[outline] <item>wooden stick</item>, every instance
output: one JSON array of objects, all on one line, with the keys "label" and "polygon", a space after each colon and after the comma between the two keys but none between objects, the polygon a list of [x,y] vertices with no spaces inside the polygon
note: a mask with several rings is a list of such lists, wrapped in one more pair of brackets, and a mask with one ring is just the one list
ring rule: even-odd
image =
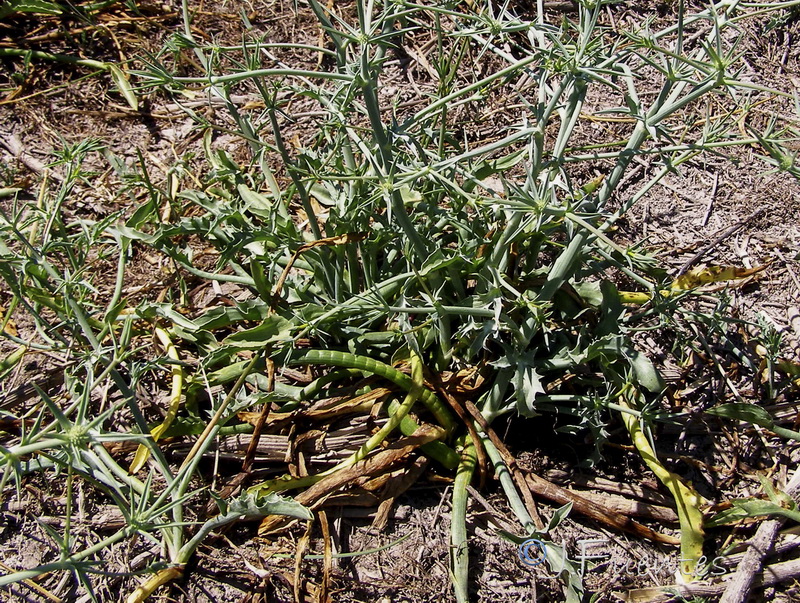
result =
[{"label": "wooden stick", "polygon": [[[750,542],[747,550],[735,573],[729,582],[721,598],[719,603],[744,603],[748,598],[756,576],[761,572],[764,559],[771,548],[778,532],[784,521],[782,518],[773,518],[763,522]],[[787,495],[794,497],[800,489],[800,470],[797,470],[785,489]]]},{"label": "wooden stick", "polygon": [[[318,509],[330,495],[352,484],[357,480],[385,472],[403,460],[417,448],[427,443],[438,439],[442,437],[441,429],[423,425],[411,436],[404,437],[383,450],[372,455],[350,467],[345,468],[330,475],[318,482],[296,496],[294,500],[313,509]],[[263,535],[271,532],[285,522],[286,518],[282,516],[271,515],[264,518],[259,528],[259,535]]]},{"label": "wooden stick", "polygon": [[633,517],[637,517],[669,523],[675,523],[679,521],[679,517],[673,509],[663,506],[655,505],[631,499],[620,495],[595,492],[584,490],[577,491],[571,490],[590,501],[612,510],[623,515]]},{"label": "wooden stick", "polygon": [[675,545],[680,544],[680,539],[675,537],[662,534],[636,522],[628,517],[589,500],[573,492],[556,485],[535,474],[527,472],[526,479],[532,492],[542,497],[562,505],[572,502],[574,511],[606,525],[656,542]]},{"label": "wooden stick", "polygon": [[[264,427],[270,414],[271,402],[264,403],[261,411],[254,425],[254,430],[247,448],[242,465],[242,472],[246,474],[251,472],[253,462],[257,451],[260,438]],[[266,358],[267,378],[267,393],[274,392],[275,376],[275,368],[274,363],[270,358]]]}]

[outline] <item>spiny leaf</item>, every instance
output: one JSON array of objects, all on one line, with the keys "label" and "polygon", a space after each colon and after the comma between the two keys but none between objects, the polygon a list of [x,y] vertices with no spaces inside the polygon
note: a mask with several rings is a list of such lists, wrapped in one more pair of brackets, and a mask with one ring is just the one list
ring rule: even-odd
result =
[{"label": "spiny leaf", "polygon": [[514,384],[517,403],[517,409],[520,415],[531,417],[538,415],[535,411],[535,399],[538,394],[546,393],[541,381],[541,376],[529,362],[525,360],[518,360],[514,378]]}]

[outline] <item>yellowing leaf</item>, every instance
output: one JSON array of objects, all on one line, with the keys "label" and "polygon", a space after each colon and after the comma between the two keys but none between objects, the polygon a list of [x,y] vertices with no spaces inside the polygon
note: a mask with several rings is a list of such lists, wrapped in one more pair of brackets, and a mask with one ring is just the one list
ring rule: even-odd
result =
[{"label": "yellowing leaf", "polygon": [[585,196],[589,196],[598,190],[603,182],[605,177],[603,174],[591,180],[582,186],[581,189]]},{"label": "yellowing leaf", "polygon": [[[628,412],[621,412],[620,416],[629,433],[634,444],[644,461],[650,469],[671,493],[676,502],[681,532],[681,553],[679,571],[681,579],[685,582],[691,582],[697,574],[697,565],[703,554],[704,531],[703,516],[700,507],[708,503],[690,484],[684,482],[681,478],[664,467],[643,430],[638,418]],[[619,396],[619,405],[626,409],[632,408],[624,396]]]},{"label": "yellowing leaf", "polygon": [[[6,321],[4,329],[5,333],[13,337],[18,337],[18,332],[14,321],[7,317],[5,319]],[[2,318],[6,315],[7,311],[5,307],[0,306],[0,318]]]},{"label": "yellowing leaf", "polygon": [[670,287],[672,291],[679,290],[687,290],[697,288],[704,285],[726,281],[743,279],[753,275],[765,269],[767,265],[763,265],[758,267],[750,269],[742,268],[731,266],[711,266],[703,268],[696,268],[691,270],[675,279]]},{"label": "yellowing leaf", "polygon": [[[183,385],[183,370],[178,363],[172,365],[172,389],[168,411],[162,423],[151,430],[151,437],[157,442],[163,434],[170,426],[176,417],[180,408]],[[175,361],[180,361],[179,355],[167,332],[163,329],[157,327],[154,332],[166,350],[168,357]],[[138,472],[144,465],[150,457],[150,450],[144,445],[140,443],[129,470],[131,474]]]},{"label": "yellowing leaf", "polygon": [[[750,269],[730,266],[713,266],[702,268],[695,268],[680,276],[673,281],[668,290],[660,290],[659,294],[665,297],[669,297],[710,284],[728,281],[742,280],[763,271],[767,266],[767,264]],[[639,305],[647,303],[653,296],[648,292],[639,292],[619,291],[620,303],[627,304],[635,304]]]}]

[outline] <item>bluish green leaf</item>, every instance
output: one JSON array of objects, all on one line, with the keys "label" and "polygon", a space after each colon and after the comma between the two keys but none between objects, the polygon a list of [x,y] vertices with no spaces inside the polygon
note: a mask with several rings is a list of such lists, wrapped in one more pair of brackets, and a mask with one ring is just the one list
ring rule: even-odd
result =
[{"label": "bluish green leaf", "polygon": [[63,10],[61,6],[55,3],[44,0],[6,0],[0,8],[0,20],[15,13],[22,13],[44,15],[58,15],[62,14]]},{"label": "bluish green leaf", "polygon": [[288,341],[291,337],[292,324],[289,320],[277,315],[266,317],[263,322],[256,327],[235,333],[229,336],[223,340],[223,344],[228,344],[242,350],[251,350],[260,349],[269,344],[282,341]]},{"label": "bluish green leaf", "polygon": [[213,330],[219,329],[241,321],[251,321],[251,322],[263,320],[269,315],[269,305],[263,300],[255,299],[237,303],[235,306],[216,307],[207,311],[192,321],[199,328]]},{"label": "bluish green leaf", "polygon": [[716,527],[737,522],[743,519],[767,516],[775,516],[784,517],[800,523],[800,513],[794,508],[786,508],[769,501],[757,499],[732,500],[732,507],[718,513],[712,518],[705,523],[706,527]]},{"label": "bluish green leaf", "polygon": [[531,417],[539,415],[535,411],[535,399],[538,394],[545,393],[545,389],[541,382],[541,375],[538,374],[533,365],[523,360],[518,360],[513,382],[514,384],[517,403],[517,409],[519,413],[524,416]]},{"label": "bluish green leaf", "polygon": [[771,415],[763,408],[755,404],[743,403],[728,403],[712,408],[706,411],[709,414],[716,416],[744,421],[769,429],[774,428],[774,421]]},{"label": "bluish green leaf", "polygon": [[633,370],[638,384],[651,392],[656,393],[663,391],[665,384],[661,376],[648,357],[632,347],[627,347],[624,352]]}]

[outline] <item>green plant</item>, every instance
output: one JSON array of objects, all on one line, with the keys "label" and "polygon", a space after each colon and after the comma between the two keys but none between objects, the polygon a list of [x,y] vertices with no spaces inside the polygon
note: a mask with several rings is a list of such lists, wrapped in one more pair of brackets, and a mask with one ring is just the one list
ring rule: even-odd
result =
[{"label": "green plant", "polygon": [[[12,480],[19,492],[24,475],[37,471],[66,477],[67,522],[62,533],[46,528],[61,550],[56,562],[0,577],[0,586],[59,570],[72,571],[89,593],[93,593],[91,575],[96,570],[96,555],[119,541],[140,536],[150,540],[161,534],[174,568],[184,565],[199,542],[197,535],[187,542],[183,506],[198,490],[190,485],[198,463],[184,463],[176,473],[149,436],[149,427],[142,414],[134,391],[139,380],[152,370],[161,371],[160,363],[137,361],[137,350],[132,346],[134,315],[122,315],[121,295],[130,243],[107,236],[107,230],[118,215],[98,224],[65,221],[62,205],[78,182],[89,175],[81,169],[86,155],[101,149],[94,140],[64,149],[60,156],[67,175],[50,203],[1,215],[0,272],[14,296],[14,302],[24,308],[36,324],[39,343],[7,335],[21,346],[5,360],[9,368],[23,359],[20,350],[43,350],[72,356],[71,365],[65,375],[71,402],[65,409],[42,390],[38,390],[43,403],[21,418],[22,429],[14,442],[0,447],[3,468],[0,491]],[[111,500],[124,513],[126,527],[82,550],[76,550],[70,522],[76,478],[81,478]],[[221,503],[222,514],[202,527],[197,534],[206,534],[216,526],[249,515],[283,513],[306,519],[308,511],[298,504],[275,496],[261,497],[249,495],[236,502]],[[142,480],[128,473],[107,450],[106,443],[140,440],[154,458],[148,476]],[[117,281],[105,308],[97,304],[91,267],[114,255],[118,257]],[[118,433],[109,428],[110,419],[125,407],[133,419],[132,432]],[[107,386],[110,381],[119,393],[117,400],[98,414],[96,403],[99,388]],[[211,437],[201,442],[201,449],[210,445]]]}]

